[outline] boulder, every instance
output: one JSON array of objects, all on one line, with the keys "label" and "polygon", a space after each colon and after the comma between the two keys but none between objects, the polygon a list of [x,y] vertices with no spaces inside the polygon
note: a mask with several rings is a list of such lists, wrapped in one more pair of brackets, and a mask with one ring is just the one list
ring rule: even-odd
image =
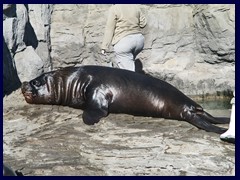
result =
[{"label": "boulder", "polygon": [[[4,55],[4,70],[3,74],[4,78],[4,94],[9,94],[12,90],[16,89],[11,86],[15,81],[20,79],[22,81],[36,76],[45,71],[48,71],[52,69],[52,63],[50,55],[51,48],[50,43],[50,28],[52,8],[53,5],[49,4],[36,4],[32,5],[24,4],[3,4],[3,26],[4,48],[4,52],[10,52]],[[10,73],[13,71],[17,69],[17,73]],[[15,83],[18,88],[19,84]]]},{"label": "boulder", "polygon": [[31,46],[28,46],[24,51],[16,53],[14,57],[16,65],[19,78],[21,82],[32,80],[34,78],[35,78],[40,75],[44,72],[44,63]]}]

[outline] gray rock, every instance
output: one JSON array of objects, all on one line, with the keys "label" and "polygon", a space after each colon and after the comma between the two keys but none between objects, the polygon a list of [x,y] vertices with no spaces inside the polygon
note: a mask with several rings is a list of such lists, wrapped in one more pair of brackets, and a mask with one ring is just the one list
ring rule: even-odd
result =
[{"label": "gray rock", "polygon": [[[235,89],[235,5],[231,4],[190,5],[180,4],[160,4],[158,5],[149,4],[141,6],[146,15],[148,22],[147,26],[142,30],[145,37],[145,46],[142,52],[136,57],[141,61],[144,71],[158,78],[164,79],[178,88],[188,95],[201,95],[211,94],[216,97],[220,94],[227,94]],[[108,10],[111,5],[107,4],[33,4],[27,5],[17,5],[17,16],[5,16],[4,25],[4,37],[8,47],[13,57],[17,48],[23,51],[24,45],[31,46],[42,60],[44,65],[44,71],[48,71],[59,67],[70,66],[88,65],[90,64],[110,66],[114,56],[113,49],[111,46],[106,56],[100,55],[100,47],[104,32]],[[13,5],[5,5],[3,8],[5,13],[9,9],[15,10]],[[205,82],[211,82],[210,85],[204,85]],[[21,26],[16,29],[17,24]],[[24,26],[25,32],[23,37]]]},{"label": "gray rock", "polygon": [[40,57],[43,62],[44,66],[44,72],[48,72],[48,71],[52,70],[52,63],[50,55],[49,47],[47,43],[45,42],[38,42],[38,45],[35,50],[36,54]]},{"label": "gray rock", "polygon": [[[6,80],[6,82],[10,82],[10,78],[14,82],[14,78],[19,80],[19,77],[14,77],[7,72],[12,72],[12,68],[6,64],[13,63],[19,59],[21,59],[21,62],[15,62],[18,70],[18,74],[21,80],[23,79],[27,79],[31,77],[36,77],[42,70],[42,64],[44,67],[44,71],[48,71],[52,69],[52,63],[50,55],[51,48],[50,43],[50,27],[51,19],[52,5],[48,4],[42,5],[30,5],[16,4],[18,5],[5,4],[3,7],[4,18],[3,25],[3,34],[7,48],[9,49],[11,54],[8,57],[8,63],[5,63],[4,77]],[[24,61],[24,64],[22,63],[22,59],[29,59],[29,55],[33,55],[34,60],[30,61]],[[13,88],[8,88],[8,86],[4,86],[4,92],[9,92],[9,89],[15,89]],[[24,49],[28,46],[33,48],[29,51]],[[31,63],[34,62],[33,66],[31,69]],[[12,57],[16,56],[15,61]],[[28,57],[24,57],[25,54]],[[39,67],[35,66],[39,65]]]},{"label": "gray rock", "polygon": [[16,47],[17,33],[17,28],[16,30],[17,22],[17,18],[8,18],[3,21],[3,36],[7,45],[7,46],[11,53],[14,52],[15,52]]},{"label": "gray rock", "polygon": [[225,61],[230,62],[234,62],[235,60],[234,55],[235,57],[235,5],[207,5],[205,6],[194,6],[193,14],[194,16],[194,21],[196,40],[197,49],[199,53],[203,56],[203,60],[211,64],[222,63]]},{"label": "gray rock", "polygon": [[31,46],[28,46],[24,51],[16,53],[14,57],[16,64],[18,75],[20,79],[21,82],[26,81],[28,81],[40,75],[44,72],[43,67],[44,69],[44,63],[40,57],[39,57]]},{"label": "gray rock", "polygon": [[48,71],[52,69],[52,63],[50,55],[50,49],[51,51],[50,42],[50,25],[51,21],[52,5],[50,4],[30,4],[28,5],[29,11],[29,23],[34,31],[36,37],[37,43],[36,48],[35,46],[36,51],[35,51],[42,60],[44,63],[44,71]]},{"label": "gray rock", "polygon": [[52,5],[46,4],[30,4],[28,5],[29,11],[29,21],[35,31],[38,41],[42,41],[47,42],[49,37],[48,33],[49,33],[48,29],[51,22],[51,19]]},{"label": "gray rock", "polygon": [[17,23],[17,28],[16,26],[17,32],[17,43],[16,41],[17,45],[17,49],[16,52],[21,51],[26,48],[25,41],[24,43],[25,29],[26,25],[28,21],[28,13],[26,8],[25,5],[21,4],[17,4],[16,7]]}]

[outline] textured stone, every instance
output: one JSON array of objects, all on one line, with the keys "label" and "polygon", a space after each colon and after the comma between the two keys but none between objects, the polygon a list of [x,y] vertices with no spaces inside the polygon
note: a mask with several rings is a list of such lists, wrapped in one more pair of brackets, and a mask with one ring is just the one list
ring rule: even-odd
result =
[{"label": "textured stone", "polygon": [[[184,92],[189,95],[201,95],[211,94],[214,96],[221,94],[229,95],[235,89],[235,4],[199,4],[195,5],[175,4],[146,4],[141,6],[146,14],[148,24],[143,30],[145,38],[145,47],[138,57],[141,62],[145,72],[159,78],[166,80]],[[35,49],[35,51],[44,63],[44,71],[48,71],[59,67],[70,66],[88,65],[90,64],[110,66],[114,56],[113,49],[111,46],[105,57],[100,52],[100,47],[104,32],[108,10],[111,5],[107,4],[31,4],[27,5],[17,5],[17,16],[5,16],[4,25],[4,37],[7,45],[13,57],[17,47],[31,46]],[[5,5],[5,10],[10,9],[14,10],[14,5]],[[27,20],[23,41],[21,41],[23,33],[24,25]],[[207,86],[200,84],[204,82],[214,82]],[[20,28],[16,28],[16,22],[21,25]],[[29,14],[27,19],[26,11]]]},{"label": "textured stone", "polygon": [[25,32],[25,28],[27,24],[28,20],[28,13],[26,8],[25,5],[21,4],[17,4],[16,8],[17,20],[17,43],[16,41],[17,45],[17,50],[15,51],[21,51],[26,48],[26,46],[24,40]]},{"label": "textured stone", "polygon": [[43,72],[44,64],[41,58],[35,53],[34,49],[30,46],[28,46],[24,51],[16,53],[14,57],[17,69],[18,75],[20,79],[21,82],[26,81],[28,81],[42,74]]},{"label": "textured stone", "polygon": [[[52,65],[51,61],[50,52],[51,48],[50,43],[50,27],[51,19],[52,5],[48,4],[39,5],[39,4],[32,5],[22,4],[10,5],[12,4],[5,4],[3,7],[4,18],[3,25],[3,34],[6,45],[9,50],[10,54],[8,60],[10,64],[16,64],[19,73],[14,75],[17,77],[10,76],[7,72],[11,72],[12,68],[6,65],[4,72],[4,79],[12,79],[27,79],[31,77],[35,77],[43,72],[42,65],[44,66],[44,71],[48,71],[52,69]],[[23,57],[33,55],[34,60],[24,61],[24,64],[22,63],[22,59],[31,59],[31,57]],[[4,86],[4,91],[8,92],[10,89]],[[21,62],[14,62],[20,59],[21,59]],[[28,45],[28,48],[25,52],[25,49]],[[16,57],[15,61],[12,57]],[[35,63],[32,62],[35,61]]]},{"label": "textured stone", "polygon": [[7,46],[10,51],[11,52],[15,52],[16,47],[17,31],[16,27],[17,25],[17,19],[15,18],[8,18],[3,21],[3,34],[4,40]]},{"label": "textured stone", "polygon": [[203,56],[202,59],[207,62],[211,64],[222,63],[225,61],[230,62],[235,62],[235,9],[234,5],[207,5],[205,6],[195,6],[194,13],[194,22],[196,38],[196,42],[197,48],[199,52]]},{"label": "textured stone", "polygon": [[[235,9],[234,5],[143,5],[144,12],[146,12],[148,23],[143,31],[145,36],[145,46],[143,52],[138,56],[143,65],[143,69],[148,73],[159,78],[163,78],[190,95],[199,95],[203,92],[216,95],[216,89],[224,92],[228,92],[233,90],[235,86],[235,58],[234,60],[235,49],[234,45],[235,39],[235,31],[234,27]],[[53,67],[55,68],[60,66],[86,64],[96,64],[109,65],[114,56],[111,47],[107,56],[99,55],[100,47],[104,31],[109,5],[54,5],[52,20],[51,40],[52,44]],[[216,87],[208,86],[203,90],[199,84],[204,81],[211,81],[211,79],[216,79],[214,85]],[[227,66],[223,73],[229,74],[228,79],[222,72],[215,71],[216,67],[221,69]],[[192,86],[183,86],[190,83]],[[83,40],[79,42],[79,36]],[[62,27],[73,27],[71,28],[60,28]],[[81,17],[78,15],[81,11]],[[205,17],[212,15],[207,19]],[[74,29],[78,26],[78,30]],[[202,73],[204,75],[201,80]],[[195,90],[192,90],[193,86]]]},{"label": "textured stone", "polygon": [[44,72],[48,72],[48,71],[52,70],[52,63],[50,55],[49,47],[47,43],[45,42],[38,42],[38,45],[35,50],[36,54],[40,57],[43,62],[44,68]]},{"label": "textured stone", "polygon": [[42,41],[47,42],[48,38],[49,38],[47,33],[49,33],[49,31],[45,28],[49,28],[49,26],[51,22],[51,18],[52,6],[48,4],[30,4],[28,5],[29,11],[29,21],[35,31],[38,41]]},{"label": "textured stone", "polygon": [[[235,88],[235,61],[234,57],[235,53],[235,32],[234,21],[235,15],[234,13],[235,9],[234,5],[197,5],[165,6],[163,5],[156,8],[151,7],[147,9],[148,13],[148,19],[149,23],[145,30],[146,43],[144,51],[140,54],[140,58],[142,61],[144,70],[152,75],[166,80],[180,89],[188,95],[214,94],[216,95],[219,90],[227,94]],[[210,81],[214,80],[213,86],[200,86],[201,82]],[[206,17],[207,13],[210,17]]]}]

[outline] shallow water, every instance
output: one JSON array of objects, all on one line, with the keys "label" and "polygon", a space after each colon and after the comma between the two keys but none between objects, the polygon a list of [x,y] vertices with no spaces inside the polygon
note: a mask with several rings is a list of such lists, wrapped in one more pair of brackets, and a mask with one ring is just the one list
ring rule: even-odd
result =
[{"label": "shallow water", "polygon": [[208,109],[215,110],[215,109],[222,110],[231,109],[232,104],[231,106],[230,101],[232,100],[226,99],[219,99],[217,100],[199,100],[195,102],[199,103],[204,109]]}]

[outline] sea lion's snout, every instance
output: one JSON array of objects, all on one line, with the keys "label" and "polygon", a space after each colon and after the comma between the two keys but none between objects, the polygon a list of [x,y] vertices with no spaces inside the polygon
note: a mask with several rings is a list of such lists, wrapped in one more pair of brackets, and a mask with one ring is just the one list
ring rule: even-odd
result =
[{"label": "sea lion's snout", "polygon": [[29,82],[23,82],[21,88],[22,93],[24,97],[27,102],[28,103],[32,103],[33,96],[34,96],[32,92],[32,88]]}]

